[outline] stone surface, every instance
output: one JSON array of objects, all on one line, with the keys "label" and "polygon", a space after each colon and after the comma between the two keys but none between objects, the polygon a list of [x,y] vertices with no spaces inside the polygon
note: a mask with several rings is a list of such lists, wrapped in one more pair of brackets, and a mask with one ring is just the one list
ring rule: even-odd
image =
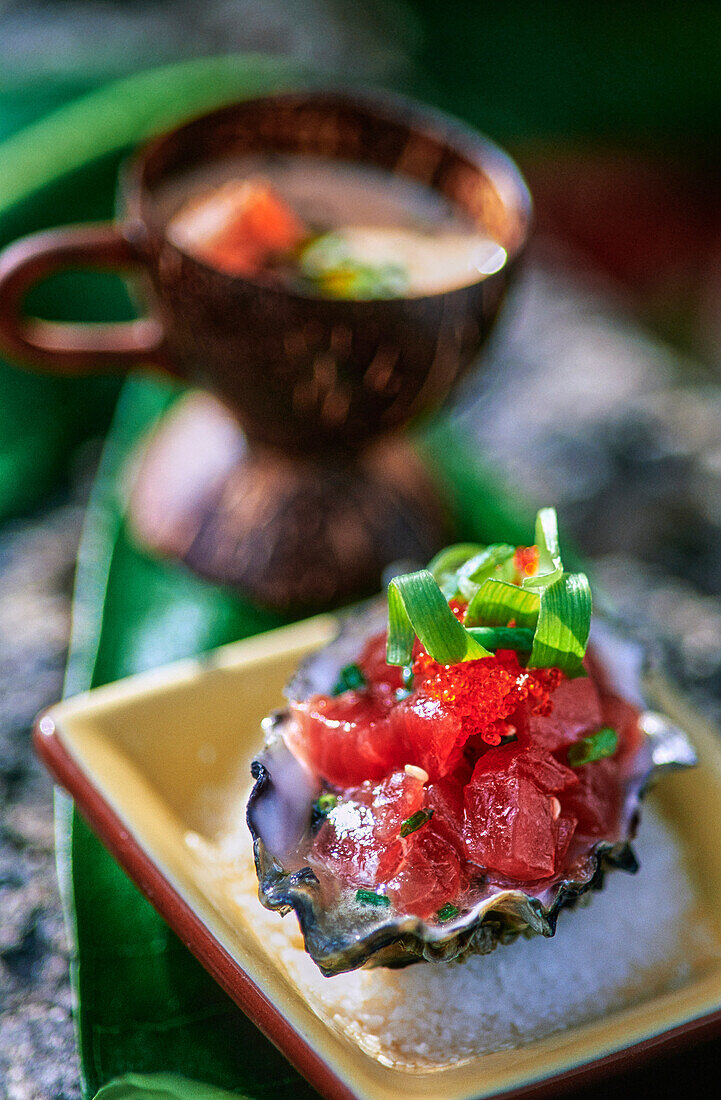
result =
[{"label": "stone surface", "polygon": [[81,506],[76,501],[56,507],[36,518],[7,526],[0,534],[0,1072],[1,1100],[76,1100],[80,1095],[71,1013],[67,945],[55,875],[51,782],[31,752],[29,725],[36,712],[60,697],[69,630],[71,582],[81,519]]}]

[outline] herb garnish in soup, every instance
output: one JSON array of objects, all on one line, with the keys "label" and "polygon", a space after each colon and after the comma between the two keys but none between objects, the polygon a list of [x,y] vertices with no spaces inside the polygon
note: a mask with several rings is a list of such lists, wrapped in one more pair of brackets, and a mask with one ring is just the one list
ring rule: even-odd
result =
[{"label": "herb garnish in soup", "polygon": [[268,154],[241,157],[185,173],[168,187],[165,199],[168,237],[182,250],[231,275],[273,281],[303,292],[331,298],[362,299],[413,297],[440,293],[473,284],[503,267],[507,252],[482,231],[445,197],[420,182],[373,167],[308,156]]}]

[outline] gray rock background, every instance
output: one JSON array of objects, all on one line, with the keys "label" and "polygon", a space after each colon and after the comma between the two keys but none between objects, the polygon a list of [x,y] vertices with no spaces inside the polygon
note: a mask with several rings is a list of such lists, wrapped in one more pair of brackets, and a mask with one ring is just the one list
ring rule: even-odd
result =
[{"label": "gray rock background", "polygon": [[28,520],[11,524],[0,533],[0,804],[3,808],[0,817],[0,1096],[7,1100],[73,1100],[80,1095],[72,1027],[67,946],[55,876],[53,843],[52,784],[31,751],[29,726],[35,713],[60,697],[69,630],[72,577],[82,514],[79,488],[76,497]]}]

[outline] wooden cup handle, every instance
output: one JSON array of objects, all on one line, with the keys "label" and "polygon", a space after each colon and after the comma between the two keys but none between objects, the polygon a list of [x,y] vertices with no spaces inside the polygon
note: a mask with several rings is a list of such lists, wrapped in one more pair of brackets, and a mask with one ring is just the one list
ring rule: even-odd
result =
[{"label": "wooden cup handle", "polygon": [[163,356],[163,331],[159,322],[150,317],[127,322],[104,324],[50,322],[25,316],[23,310],[26,294],[38,281],[59,270],[85,268],[127,270],[145,266],[145,261],[130,241],[114,225],[102,223],[71,226],[36,233],[20,239],[0,253],[0,350],[27,365],[60,374],[86,374],[108,369],[125,371],[143,361],[168,368]]}]

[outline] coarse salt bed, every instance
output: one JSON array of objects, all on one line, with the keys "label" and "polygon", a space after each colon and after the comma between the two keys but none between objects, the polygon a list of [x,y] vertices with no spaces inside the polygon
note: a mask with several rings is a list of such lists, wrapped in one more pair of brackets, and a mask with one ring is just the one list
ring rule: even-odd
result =
[{"label": "coarse salt bed", "polygon": [[648,805],[635,847],[642,868],[635,876],[617,872],[608,875],[603,891],[588,895],[588,904],[561,913],[555,938],[520,939],[485,956],[474,956],[461,963],[417,964],[402,970],[373,969],[324,978],[305,952],[294,914],[282,918],[259,904],[249,836],[241,829],[211,846],[192,833],[192,839],[216,865],[226,893],[242,910],[267,952],[280,962],[314,1010],[384,1064],[424,1069],[457,1063],[482,1054],[518,1046],[567,1027],[589,1021],[684,983],[708,948],[708,933],[699,925],[694,894],[683,866],[683,857],[671,830]]}]

